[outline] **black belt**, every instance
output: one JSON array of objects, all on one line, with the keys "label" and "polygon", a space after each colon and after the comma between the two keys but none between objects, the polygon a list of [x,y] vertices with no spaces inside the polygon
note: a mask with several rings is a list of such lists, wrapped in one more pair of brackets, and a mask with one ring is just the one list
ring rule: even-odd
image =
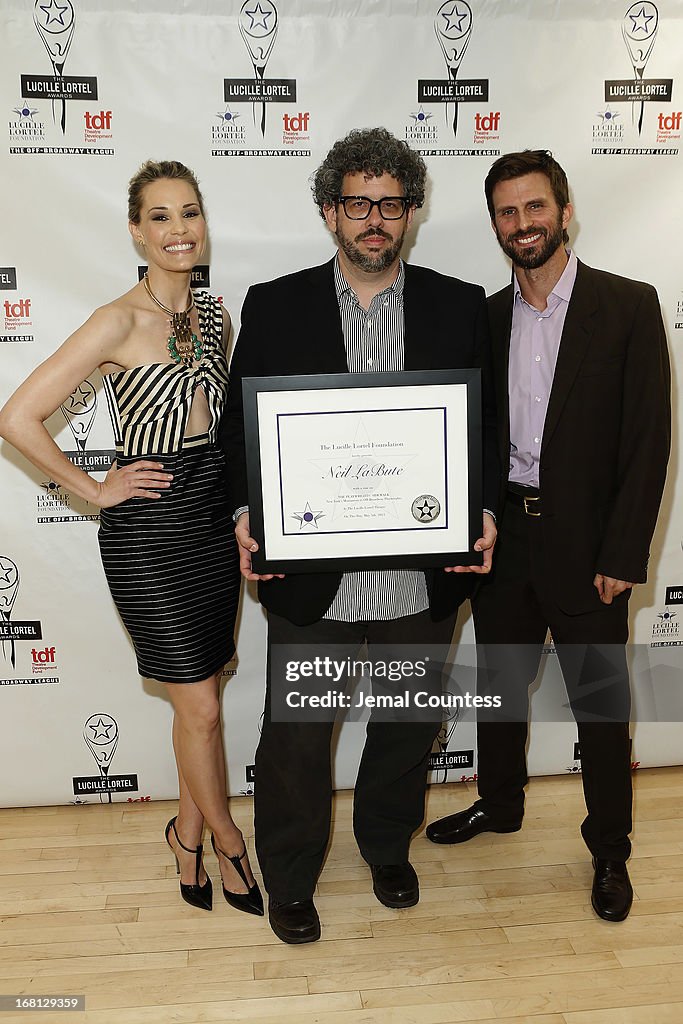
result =
[{"label": "black belt", "polygon": [[542,507],[540,495],[537,489],[533,488],[514,488],[510,487],[507,491],[506,500],[512,504],[522,508],[528,516],[539,517],[542,515]]}]

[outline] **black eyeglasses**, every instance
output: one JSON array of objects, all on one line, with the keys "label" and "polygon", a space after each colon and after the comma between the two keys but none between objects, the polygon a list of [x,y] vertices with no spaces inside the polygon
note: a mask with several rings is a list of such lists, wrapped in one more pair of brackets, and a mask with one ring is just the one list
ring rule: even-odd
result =
[{"label": "black eyeglasses", "polygon": [[384,220],[396,220],[402,218],[407,208],[413,204],[410,197],[387,196],[376,201],[364,196],[340,196],[338,201],[342,206],[347,217],[353,220],[364,220],[368,218],[373,208],[378,207],[380,215]]}]

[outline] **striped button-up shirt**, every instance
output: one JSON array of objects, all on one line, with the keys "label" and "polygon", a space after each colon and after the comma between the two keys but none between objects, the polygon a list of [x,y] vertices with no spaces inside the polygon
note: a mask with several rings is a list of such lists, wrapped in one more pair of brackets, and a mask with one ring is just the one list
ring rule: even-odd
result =
[{"label": "striped button-up shirt", "polygon": [[[405,278],[404,264],[400,261],[396,279],[391,286],[374,297],[367,311],[361,306],[355,293],[344,277],[337,256],[334,266],[335,283],[349,372],[401,371],[404,367],[404,327],[403,290]],[[345,621],[389,620],[424,611],[429,607],[424,573],[420,571],[394,570],[344,573],[336,595],[324,618]]]}]

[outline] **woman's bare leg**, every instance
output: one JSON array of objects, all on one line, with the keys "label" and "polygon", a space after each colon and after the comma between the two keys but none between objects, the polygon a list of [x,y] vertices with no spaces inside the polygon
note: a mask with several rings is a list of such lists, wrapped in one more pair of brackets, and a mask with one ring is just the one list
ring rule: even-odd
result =
[{"label": "woman's bare leg", "polygon": [[[181,769],[176,737],[177,729],[177,720],[174,713],[173,726],[173,740],[179,788],[178,814],[176,820],[176,830],[182,843],[191,850],[201,843],[204,826],[204,819],[201,811],[193,800]],[[206,874],[202,864],[199,878],[195,878],[195,858],[183,851],[171,830],[168,837],[174,851],[178,856],[181,869],[180,881],[185,884],[205,884]]]},{"label": "woman's bare leg", "polygon": [[[174,709],[173,740],[178,772],[180,796],[178,817],[176,825],[180,839],[186,846],[194,848],[200,843],[204,820],[214,833],[216,845],[229,856],[241,854],[244,848],[242,833],[235,824],[228,809],[224,754],[219,701],[219,677],[213,676],[198,683],[188,684],[165,684]],[[171,831],[169,837],[181,865],[181,882],[195,883],[194,858],[180,849]],[[226,888],[234,892],[245,892],[245,886],[232,865],[221,857],[219,863]],[[241,862],[251,886],[254,880],[246,856]]]}]

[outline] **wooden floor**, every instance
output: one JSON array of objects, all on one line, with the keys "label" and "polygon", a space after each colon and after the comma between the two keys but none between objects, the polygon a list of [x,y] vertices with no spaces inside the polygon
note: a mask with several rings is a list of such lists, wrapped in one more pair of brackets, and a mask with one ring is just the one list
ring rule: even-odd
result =
[{"label": "wooden floor", "polygon": [[[324,930],[320,943],[290,947],[275,939],[265,921],[235,912],[219,897],[211,914],[190,908],[179,899],[174,864],[161,834],[174,808],[166,802],[0,810],[0,990],[1,994],[86,995],[86,1012],[1,1012],[0,1023],[192,1024],[196,1022],[251,1021],[260,1024],[435,1024],[473,1021],[500,1024],[683,1024],[683,768],[639,770],[636,774],[636,828],[630,869],[636,895],[630,919],[619,925],[597,920],[588,903],[592,868],[577,829],[584,810],[578,776],[532,779],[523,831],[513,835],[484,835],[462,847],[439,847],[418,836],[410,854],[421,878],[421,903],[408,911],[391,911],[378,904],[371,892],[369,871],[360,859],[351,833],[351,795],[342,793],[336,800],[334,838],[316,899]],[[471,803],[474,787],[460,784],[431,787],[427,820]],[[233,814],[247,836],[252,835],[250,798],[233,800]],[[205,863],[215,882],[219,874],[212,852]]]}]

